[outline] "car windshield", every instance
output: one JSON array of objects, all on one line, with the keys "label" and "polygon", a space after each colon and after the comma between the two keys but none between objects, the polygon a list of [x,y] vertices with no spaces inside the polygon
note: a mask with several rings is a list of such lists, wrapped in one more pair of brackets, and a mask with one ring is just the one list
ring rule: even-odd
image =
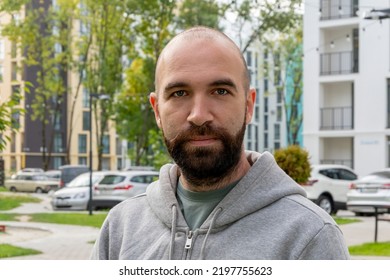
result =
[{"label": "car windshield", "polygon": [[108,184],[106,185],[116,184],[120,183],[124,181],[126,177],[125,176],[115,175],[106,175],[99,184]]},{"label": "car windshield", "polygon": [[[68,184],[67,187],[72,188],[82,187],[89,186],[90,184],[90,176],[88,173],[77,177]],[[92,177],[92,185],[96,183],[102,176],[93,174]]]}]

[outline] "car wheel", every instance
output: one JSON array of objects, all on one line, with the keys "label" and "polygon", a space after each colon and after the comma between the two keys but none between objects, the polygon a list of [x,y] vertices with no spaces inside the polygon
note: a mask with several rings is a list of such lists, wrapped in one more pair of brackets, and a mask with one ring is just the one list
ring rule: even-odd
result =
[{"label": "car wheel", "polygon": [[317,204],[330,215],[334,213],[334,209],[333,202],[330,197],[325,195],[321,195],[318,199]]},{"label": "car wheel", "polygon": [[16,187],[12,186],[11,188],[10,186],[10,191],[13,192],[17,192],[17,191]]},{"label": "car wheel", "polygon": [[35,191],[37,193],[43,193],[43,189],[39,187],[37,187]]}]

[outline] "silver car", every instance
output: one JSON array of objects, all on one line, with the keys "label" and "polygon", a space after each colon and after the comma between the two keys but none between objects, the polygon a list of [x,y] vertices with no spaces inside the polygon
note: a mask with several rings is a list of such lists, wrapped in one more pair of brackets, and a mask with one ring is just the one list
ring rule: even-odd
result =
[{"label": "silver car", "polygon": [[[355,181],[351,184],[349,192],[347,194],[347,206],[348,210],[354,212],[358,215],[365,213],[372,213],[376,210],[371,205],[383,205],[390,208],[390,169],[385,169],[380,171],[374,172]],[[388,212],[387,208],[378,208],[378,212],[383,213]]]},{"label": "silver car", "polygon": [[[80,175],[75,178],[66,186],[55,192],[52,196],[51,205],[54,210],[87,210],[89,202],[90,182],[90,173],[88,172]],[[92,187],[101,180],[104,176],[105,172],[92,172]]]},{"label": "silver car", "polygon": [[115,173],[106,174],[102,180],[96,185],[94,189],[95,191],[93,199],[93,205],[97,208],[110,208],[122,201],[130,197],[132,197],[145,192],[148,185],[154,181],[158,180],[159,173],[155,171],[119,171]]}]

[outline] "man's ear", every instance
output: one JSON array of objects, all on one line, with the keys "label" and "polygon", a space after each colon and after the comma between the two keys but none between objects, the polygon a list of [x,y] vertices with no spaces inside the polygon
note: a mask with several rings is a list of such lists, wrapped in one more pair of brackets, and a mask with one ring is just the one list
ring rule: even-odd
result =
[{"label": "man's ear", "polygon": [[247,97],[246,104],[247,108],[246,117],[246,124],[249,124],[251,121],[253,114],[254,110],[254,106],[256,98],[256,90],[252,88],[253,89],[250,89],[248,94]]},{"label": "man's ear", "polygon": [[149,96],[149,101],[153,109],[155,117],[156,122],[159,128],[161,128],[161,121],[158,109],[158,101],[157,94],[155,92],[151,92]]}]

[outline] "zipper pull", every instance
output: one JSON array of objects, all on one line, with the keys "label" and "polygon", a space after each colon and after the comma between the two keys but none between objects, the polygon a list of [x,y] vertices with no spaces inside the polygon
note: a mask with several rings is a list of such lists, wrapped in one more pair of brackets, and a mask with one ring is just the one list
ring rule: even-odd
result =
[{"label": "zipper pull", "polygon": [[188,231],[190,232],[188,233],[185,245],[185,249],[190,249],[192,245],[192,240],[193,236],[192,235],[192,231]]}]

